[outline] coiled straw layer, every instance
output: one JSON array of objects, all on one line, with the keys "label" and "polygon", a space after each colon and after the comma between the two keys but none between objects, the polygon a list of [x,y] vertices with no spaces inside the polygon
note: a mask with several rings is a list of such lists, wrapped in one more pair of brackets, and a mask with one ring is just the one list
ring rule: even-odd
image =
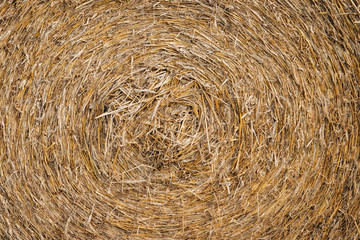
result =
[{"label": "coiled straw layer", "polygon": [[157,1],[61,0],[49,1],[31,0],[27,1],[1,1],[0,8],[0,235],[3,239],[354,239],[360,238],[360,136],[360,61],[359,2],[354,0],[260,1]]}]

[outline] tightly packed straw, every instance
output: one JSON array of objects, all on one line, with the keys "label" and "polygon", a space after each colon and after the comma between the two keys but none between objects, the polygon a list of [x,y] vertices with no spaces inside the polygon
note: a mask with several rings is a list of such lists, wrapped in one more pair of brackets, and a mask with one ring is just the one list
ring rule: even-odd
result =
[{"label": "tightly packed straw", "polygon": [[360,159],[360,6],[358,0],[213,1],[162,1],[59,0],[53,1],[30,0],[26,1],[1,1],[0,7],[0,235],[2,239],[354,239],[360,238]]}]

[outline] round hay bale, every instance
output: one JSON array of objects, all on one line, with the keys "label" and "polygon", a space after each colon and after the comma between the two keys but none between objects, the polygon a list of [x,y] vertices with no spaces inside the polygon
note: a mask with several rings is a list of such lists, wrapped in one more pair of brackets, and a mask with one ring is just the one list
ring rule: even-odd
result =
[{"label": "round hay bale", "polygon": [[360,239],[360,56],[360,6],[357,0],[309,1],[212,1],[183,1],[39,0],[15,1],[0,2],[0,236],[5,239]]}]

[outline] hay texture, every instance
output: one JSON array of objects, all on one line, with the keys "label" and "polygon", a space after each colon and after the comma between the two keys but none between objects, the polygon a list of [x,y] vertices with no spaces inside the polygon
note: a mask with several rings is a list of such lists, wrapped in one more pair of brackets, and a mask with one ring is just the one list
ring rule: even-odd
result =
[{"label": "hay texture", "polygon": [[52,1],[31,0],[27,1],[0,1],[0,235],[2,239],[360,239],[360,234],[360,121],[360,3],[356,0],[212,1],[160,1],[58,0]]}]

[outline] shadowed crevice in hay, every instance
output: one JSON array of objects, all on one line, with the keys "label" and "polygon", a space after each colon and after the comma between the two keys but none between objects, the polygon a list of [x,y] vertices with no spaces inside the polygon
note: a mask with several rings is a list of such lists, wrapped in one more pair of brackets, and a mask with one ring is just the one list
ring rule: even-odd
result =
[{"label": "shadowed crevice in hay", "polygon": [[359,4],[355,1],[157,1],[5,1],[0,3],[0,213],[0,236],[6,239],[225,239],[351,239],[360,238],[360,174],[359,170],[360,140]]}]

